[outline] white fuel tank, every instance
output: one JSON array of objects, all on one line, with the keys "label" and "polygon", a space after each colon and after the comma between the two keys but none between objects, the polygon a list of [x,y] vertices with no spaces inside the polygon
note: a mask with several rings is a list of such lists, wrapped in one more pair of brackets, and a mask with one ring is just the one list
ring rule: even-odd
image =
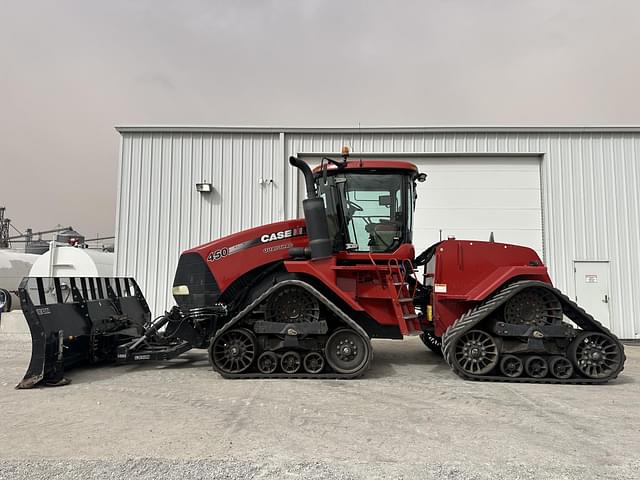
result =
[{"label": "white fuel tank", "polygon": [[27,254],[10,250],[1,249],[0,252],[0,289],[11,292],[8,299],[5,292],[0,292],[0,311],[5,311],[11,309],[20,309],[20,304],[17,295],[14,293],[17,289],[23,277],[28,276],[31,268],[40,256],[32,254]]},{"label": "white fuel tank", "polygon": [[114,254],[105,252],[68,246],[57,246],[40,256],[30,269],[29,276],[52,277],[112,277],[114,270]]}]

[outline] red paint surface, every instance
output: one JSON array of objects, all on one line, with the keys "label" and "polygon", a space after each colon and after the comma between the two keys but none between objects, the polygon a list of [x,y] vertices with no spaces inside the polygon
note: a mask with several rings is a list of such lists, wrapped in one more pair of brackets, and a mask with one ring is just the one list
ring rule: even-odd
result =
[{"label": "red paint surface", "polygon": [[[288,254],[289,247],[303,247],[309,243],[306,235],[265,242],[258,240],[264,235],[304,227],[304,220],[298,219],[266,225],[234,234],[187,251],[196,252],[206,261],[222,292],[242,275],[261,266],[277,261],[283,261],[287,271],[312,276],[338,295],[345,303],[355,310],[365,312],[380,325],[399,325],[404,333],[420,327],[416,322],[404,324],[395,302],[390,267],[396,260],[401,263],[414,259],[415,251],[411,244],[404,244],[392,253],[373,253],[341,252],[330,258],[321,260],[291,260]],[[436,336],[441,336],[449,325],[469,309],[489,296],[503,285],[517,279],[529,279],[552,283],[537,253],[530,248],[506,244],[477,241],[447,240],[438,246],[435,256],[434,284],[446,285],[446,293],[432,293],[431,302]],[[213,261],[207,260],[212,253],[251,241],[256,244]],[[411,303],[408,309],[414,313]],[[429,322],[423,319],[425,325]]]},{"label": "red paint surface", "polygon": [[433,293],[432,301],[436,334],[440,336],[457,318],[480,301],[484,300],[503,285],[511,281],[523,279],[537,280],[551,284],[547,270],[534,250],[526,247],[499,243],[476,241],[449,240],[441,243],[436,250],[434,285],[446,285],[446,293]]},{"label": "red paint surface", "polygon": [[[361,160],[352,158],[348,160],[346,165],[339,168],[349,170],[363,169],[369,171],[374,171],[378,169],[408,170],[418,172],[417,167],[412,163],[403,161],[381,160]],[[337,166],[331,163],[327,163],[327,170],[330,171],[338,170]],[[313,169],[313,173],[320,173],[321,169],[319,165]]]},{"label": "red paint surface", "polygon": [[215,261],[207,261],[209,254],[216,251],[246,242],[258,239],[264,235],[295,228],[304,227],[305,223],[303,219],[297,219],[273,223],[239,232],[191,249],[183,253],[196,252],[206,261],[221,291],[224,292],[234,281],[247,272],[264,265],[289,258],[288,251],[289,247],[273,251],[265,251],[265,249],[271,249],[288,245],[292,247],[299,247],[308,245],[308,240],[306,235],[263,243],[261,242],[253,246],[221,258]]}]

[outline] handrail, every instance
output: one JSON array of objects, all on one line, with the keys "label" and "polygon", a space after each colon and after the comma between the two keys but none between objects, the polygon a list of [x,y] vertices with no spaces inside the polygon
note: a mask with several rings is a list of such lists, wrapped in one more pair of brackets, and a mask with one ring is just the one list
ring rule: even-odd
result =
[{"label": "handrail", "polygon": [[415,281],[412,291],[410,291],[411,297],[415,297],[415,294],[417,290],[418,282],[418,281],[414,266],[410,258],[406,258],[404,259],[403,260],[403,265],[407,271],[410,271]]}]

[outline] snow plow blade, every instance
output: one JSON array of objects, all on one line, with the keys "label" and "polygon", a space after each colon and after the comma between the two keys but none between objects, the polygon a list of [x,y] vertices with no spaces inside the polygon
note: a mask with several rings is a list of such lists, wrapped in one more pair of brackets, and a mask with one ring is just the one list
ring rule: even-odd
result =
[{"label": "snow plow blade", "polygon": [[22,309],[32,337],[32,352],[27,372],[16,388],[31,388],[40,383],[51,385],[63,385],[70,382],[64,376],[65,370],[77,365],[88,365],[116,361],[118,347],[140,337],[151,320],[149,307],[136,282],[131,278],[87,278],[83,277],[65,278],[27,277],[20,283],[19,292]]}]

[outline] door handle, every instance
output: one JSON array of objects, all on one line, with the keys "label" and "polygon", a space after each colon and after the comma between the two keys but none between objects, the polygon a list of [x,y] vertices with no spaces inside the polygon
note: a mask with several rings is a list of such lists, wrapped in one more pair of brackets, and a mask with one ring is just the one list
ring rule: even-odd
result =
[{"label": "door handle", "polygon": [[609,303],[609,299],[607,294],[605,294],[603,299],[602,300],[603,303]]}]

